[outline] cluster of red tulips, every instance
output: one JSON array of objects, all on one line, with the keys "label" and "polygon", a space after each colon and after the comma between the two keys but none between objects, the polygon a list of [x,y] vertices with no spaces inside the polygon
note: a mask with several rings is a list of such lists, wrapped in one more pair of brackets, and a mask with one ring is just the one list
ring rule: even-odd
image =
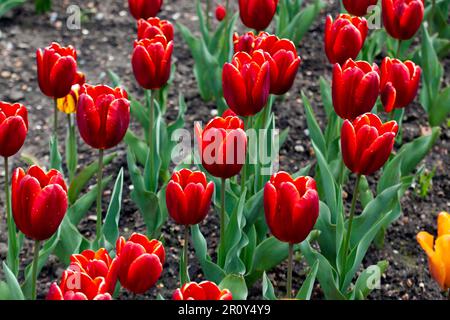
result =
[{"label": "cluster of red tulips", "polygon": [[[272,128],[274,121],[272,103],[291,89],[302,62],[294,42],[266,31],[277,11],[278,0],[239,0],[239,12],[242,23],[256,32],[230,35],[230,61],[223,64],[221,78],[223,99],[229,109],[202,126],[196,122],[195,137],[200,157],[199,168],[176,167],[170,178],[159,177],[161,170],[161,127],[158,123],[165,107],[164,90],[170,84],[174,35],[174,27],[170,22],[156,17],[164,1],[128,0],[130,12],[137,21],[137,34],[130,62],[136,81],[145,92],[146,102],[143,107],[121,87],[113,88],[103,84],[93,86],[78,69],[76,49],[54,43],[36,52],[38,80],[42,93],[54,100],[54,128],[50,142],[52,169],[47,171],[35,164],[27,169],[17,168],[13,172],[9,196],[8,158],[17,153],[25,141],[28,129],[27,109],[24,105],[0,102],[0,155],[5,158],[8,239],[9,247],[7,268],[17,277],[21,234],[35,241],[35,252],[31,272],[31,297],[36,299],[36,279],[45,257],[56,248],[67,230],[74,226],[80,187],[77,177],[76,140],[75,127],[85,143],[99,152],[98,162],[92,165],[91,176],[97,172],[97,184],[86,210],[96,200],[96,229],[94,242],[81,240],[77,248],[66,257],[70,261],[59,282],[52,283],[46,298],[52,300],[111,300],[121,287],[136,294],[144,294],[160,280],[165,260],[165,248],[156,238],[157,226],[146,235],[134,233],[127,240],[119,235],[118,228],[123,174],[119,173],[105,220],[102,208],[103,189],[109,178],[103,178],[103,166],[109,162],[105,151],[117,146],[124,138],[129,147],[127,160],[133,185],[142,187],[131,196],[141,210],[156,205],[159,213],[165,212],[178,224],[184,226],[184,249],[180,258],[180,287],[172,293],[175,300],[226,300],[246,297],[248,286],[263,276],[264,298],[274,298],[266,272],[288,257],[287,298],[292,298],[294,252],[301,250],[312,269],[297,297],[309,298],[316,275],[328,298],[362,298],[371,292],[358,281],[353,291],[349,287],[371,242],[377,233],[395,219],[397,207],[389,207],[400,198],[402,183],[403,173],[398,162],[380,181],[377,197],[369,197],[360,216],[356,217],[356,204],[366,177],[395,162],[392,151],[402,123],[396,112],[412,103],[418,92],[422,69],[413,62],[385,56],[380,65],[357,59],[364,46],[369,30],[364,14],[379,1],[342,1],[348,13],[326,18],[324,44],[326,57],[333,66],[330,99],[332,106],[327,118],[331,124],[325,136],[315,120],[308,101],[304,98],[309,130],[318,162],[316,178],[308,176],[309,168],[293,174],[281,171],[262,178],[258,173],[259,167],[248,163],[250,143],[246,130]],[[424,16],[423,0],[383,0],[382,17],[387,34],[401,42],[416,35]],[[438,237],[435,245],[433,236],[424,233],[418,234],[418,240],[429,256],[431,272],[444,290],[449,288],[450,263],[444,253],[449,247],[449,214],[442,213],[439,217]],[[206,243],[199,226],[209,213],[213,202],[220,211],[220,232],[216,263],[208,256]],[[141,117],[146,138],[132,140],[144,151],[144,176],[140,176],[131,152],[129,124],[132,116]],[[67,186],[58,149],[58,115],[61,111],[67,115],[68,142],[66,148]],[[209,281],[190,282],[188,252],[191,230],[196,255]],[[346,218],[341,192],[347,177],[345,167],[356,176],[350,213]],[[221,25],[233,24],[228,0],[225,6],[219,5],[214,14]],[[309,246],[316,238],[320,246],[321,253]],[[378,98],[386,114],[376,112]],[[263,267],[258,264],[266,255],[268,262]],[[337,163],[337,170],[331,170],[332,163]],[[158,218],[159,227],[165,218]],[[266,237],[269,230],[273,237]]]}]

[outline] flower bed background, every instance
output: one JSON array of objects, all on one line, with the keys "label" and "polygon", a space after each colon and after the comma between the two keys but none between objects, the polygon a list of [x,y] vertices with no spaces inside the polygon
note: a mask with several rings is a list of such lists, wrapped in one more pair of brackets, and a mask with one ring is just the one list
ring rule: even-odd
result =
[{"label": "flower bed background", "polygon": [[[130,57],[136,24],[128,12],[125,1],[62,1],[54,4],[52,13],[36,17],[32,4],[28,4],[10,13],[0,21],[0,100],[25,103],[29,108],[30,131],[21,155],[34,157],[43,165],[48,165],[48,136],[51,129],[53,107],[50,100],[41,95],[36,80],[35,49],[46,46],[52,41],[75,45],[79,54],[78,65],[92,83],[110,83],[105,71],[110,70],[118,73],[131,94],[140,97],[142,92],[138,87],[131,70]],[[416,299],[437,299],[442,297],[436,284],[430,279],[426,265],[426,257],[414,239],[418,231],[425,230],[435,233],[435,224],[437,212],[450,208],[449,158],[450,136],[448,127],[443,125],[440,139],[424,162],[424,166],[430,171],[436,168],[432,188],[424,198],[417,194],[421,186],[408,190],[402,201],[404,215],[389,229],[384,249],[379,250],[371,249],[363,264],[368,265],[384,259],[391,264],[382,279],[382,288],[372,293],[371,298]],[[323,75],[330,80],[331,70],[323,50],[323,30],[326,13],[338,14],[338,5],[332,0],[328,4],[298,49],[303,61],[294,86],[286,96],[285,101],[275,103],[274,110],[277,117],[277,126],[281,129],[290,127],[289,137],[281,152],[280,168],[293,173],[311,161],[312,148],[307,135],[304,108],[299,93],[302,89],[311,101],[317,116],[321,122],[324,118],[319,91],[319,77]],[[193,74],[193,61],[186,45],[177,31],[175,37],[174,61],[177,67],[173,85],[169,92],[168,117],[174,119],[177,113],[179,91],[185,95],[187,106],[186,127],[192,130],[193,122],[199,120],[208,121],[216,105],[204,103],[200,98]],[[170,220],[164,225],[163,234],[167,255],[167,260],[157,289],[153,288],[149,293],[153,296],[158,292],[168,299],[178,285],[178,261],[182,230]],[[180,0],[165,3],[159,17],[179,22],[194,30],[198,29],[193,1]],[[134,231],[143,231],[145,227],[140,215],[130,199],[128,186],[131,182],[125,169],[124,191],[120,224],[122,234],[127,235]],[[414,103],[406,109],[404,128],[404,142],[410,141],[429,130],[426,114],[418,104]],[[42,299],[52,282],[59,278],[63,268],[53,256],[40,274],[38,291]],[[69,31],[66,27],[66,8],[71,4],[77,4],[83,9],[82,30]],[[203,223],[202,230],[209,241],[209,249],[214,248],[219,232],[217,214],[211,214]],[[120,167],[126,167],[125,145],[121,144],[116,149],[118,155],[105,173],[117,173]],[[283,289],[285,284],[285,265],[283,264],[268,273],[276,289]],[[90,236],[95,230],[95,212],[94,207],[81,226],[84,236]],[[294,264],[294,287],[300,287],[307,269],[305,262]],[[90,162],[95,156],[85,144],[79,143],[80,166]],[[0,228],[0,257],[4,260],[6,253],[6,233]],[[26,242],[22,255],[24,259],[21,264],[29,263],[31,258],[31,243]],[[191,251],[191,274],[203,279],[194,256]],[[444,82],[449,84],[450,64],[448,56],[444,61]],[[261,298],[261,285],[257,284],[250,292],[250,298]],[[11,167],[26,165],[15,156]],[[60,124],[61,137],[65,136],[65,126]],[[313,298],[321,297],[320,290],[315,290]],[[128,295],[127,291],[122,291],[122,299]],[[103,203],[105,211],[108,203],[106,199]]]}]

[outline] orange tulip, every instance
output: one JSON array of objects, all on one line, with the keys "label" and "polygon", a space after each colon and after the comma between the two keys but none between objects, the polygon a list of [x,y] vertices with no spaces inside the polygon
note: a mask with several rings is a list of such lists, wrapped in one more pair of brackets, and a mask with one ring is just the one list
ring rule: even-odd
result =
[{"label": "orange tulip", "polygon": [[435,242],[434,236],[424,231],[420,232],[417,236],[417,240],[428,256],[430,272],[432,276],[443,290],[450,290],[450,214],[446,212],[441,212],[438,217],[438,234]]}]

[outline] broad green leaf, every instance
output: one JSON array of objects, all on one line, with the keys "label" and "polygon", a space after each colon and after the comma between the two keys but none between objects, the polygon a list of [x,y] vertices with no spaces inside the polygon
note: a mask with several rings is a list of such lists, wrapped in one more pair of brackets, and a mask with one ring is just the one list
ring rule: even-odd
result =
[{"label": "broad green leaf", "polygon": [[121,207],[122,200],[123,180],[123,168],[121,168],[117,177],[105,219],[102,231],[106,239],[110,244],[114,246],[119,236],[119,222]]},{"label": "broad green leaf", "polygon": [[25,298],[22,291],[20,286],[16,278],[9,268],[5,262],[3,262],[3,270],[6,282],[8,286],[9,296],[10,300],[25,300]]},{"label": "broad green leaf", "polygon": [[326,155],[327,153],[326,143],[321,129],[317,122],[309,101],[302,91],[302,95],[303,103],[305,108],[307,123],[309,131],[309,134],[311,138],[313,143],[317,146],[323,155]]},{"label": "broad green leaf", "polygon": [[312,292],[314,288],[314,285],[319,266],[319,260],[317,260],[309,272],[298,293],[296,297],[296,299],[305,300],[310,300]]},{"label": "broad green leaf", "polygon": [[[80,193],[84,189],[91,178],[97,173],[98,169],[98,160],[94,160],[92,163],[87,166],[74,178],[69,187],[68,193],[69,203],[72,204],[77,200]],[[103,161],[103,166],[105,166],[112,162],[112,160],[116,157],[117,153],[112,153],[104,156]]]},{"label": "broad green leaf", "polygon": [[381,280],[381,276],[386,270],[389,264],[388,262],[383,260],[379,262],[375,265],[370,266],[363,271],[358,278],[355,284],[355,288],[353,290],[354,299],[357,292],[360,292],[362,297],[365,298],[369,295],[372,290],[377,289],[377,286]]},{"label": "broad green leaf", "polygon": [[221,290],[226,289],[230,290],[232,294],[233,298],[233,300],[245,300],[247,299],[248,291],[245,280],[244,279],[242,275],[230,274],[229,274],[220,282],[219,286]]},{"label": "broad green leaf", "polygon": [[58,139],[53,134],[50,138],[49,144],[50,148],[50,167],[57,170],[61,172],[63,172],[61,167],[62,163],[62,158],[60,153],[58,149]]},{"label": "broad green leaf", "polygon": [[263,298],[266,300],[277,300],[277,298],[276,298],[273,286],[269,278],[266,273],[264,271],[262,280]]}]

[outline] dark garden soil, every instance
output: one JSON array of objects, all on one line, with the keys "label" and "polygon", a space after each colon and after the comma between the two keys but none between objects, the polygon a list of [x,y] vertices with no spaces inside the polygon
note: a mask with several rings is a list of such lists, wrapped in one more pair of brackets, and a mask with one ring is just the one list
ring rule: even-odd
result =
[{"label": "dark garden soil", "polygon": [[[110,69],[117,73],[132,94],[138,97],[142,96],[142,91],[136,84],[131,69],[130,56],[135,35],[135,23],[129,14],[124,0],[101,1],[73,0],[54,1],[53,12],[44,15],[36,16],[31,2],[9,13],[0,20],[0,100],[24,103],[29,109],[30,131],[21,155],[34,157],[41,165],[48,165],[48,141],[53,111],[53,102],[42,95],[37,84],[35,58],[35,49],[46,46],[52,41],[74,45],[78,52],[78,64],[90,83],[110,83],[106,71]],[[449,170],[450,130],[443,126],[440,139],[422,165],[430,171],[436,168],[432,189],[423,199],[414,188],[409,189],[402,201],[403,215],[388,231],[384,249],[371,248],[364,262],[365,267],[383,259],[389,261],[389,268],[383,276],[381,288],[372,292],[371,299],[443,299],[439,289],[429,276],[425,255],[419,247],[415,239],[417,232],[424,229],[435,234],[436,217],[439,211],[450,209],[450,187]],[[330,70],[322,46],[324,20],[327,13],[336,13],[338,9],[335,1],[330,0],[328,5],[298,48],[303,61],[294,87],[283,101],[277,101],[274,108],[279,129],[290,127],[289,137],[281,152],[280,167],[293,173],[313,160],[312,149],[307,134],[304,110],[299,94],[302,89],[310,99],[322,125],[324,118],[319,90],[319,76],[330,79]],[[193,73],[193,62],[188,49],[180,36],[176,33],[174,54],[176,67],[176,75],[169,95],[168,118],[174,118],[178,108],[178,96],[180,92],[185,96],[188,107],[186,118],[188,129],[197,120],[206,121],[212,116],[215,106],[202,101],[198,93]],[[158,286],[149,292],[149,297],[154,297],[158,292],[168,299],[178,284],[178,259],[182,236],[181,228],[169,220],[162,230],[167,256],[163,274]],[[185,24],[193,30],[198,30],[193,0],[166,0],[160,16],[171,21]],[[120,226],[123,234],[128,235],[134,231],[145,231],[145,225],[129,195],[130,180],[125,169],[125,183]],[[406,110],[404,129],[404,142],[410,141],[429,131],[426,114],[416,102]],[[39,276],[38,297],[44,298],[52,281],[57,281],[64,268],[57,258],[51,257]],[[201,227],[211,250],[215,248],[218,232],[218,219],[212,209],[211,213]],[[81,30],[70,30],[66,27],[67,7],[76,3],[83,10]],[[121,144],[115,151],[119,154],[106,169],[107,173],[115,176],[121,167],[126,167],[125,145]],[[285,290],[286,266],[283,264],[268,273],[276,289]],[[80,167],[96,159],[96,154],[79,139]],[[85,236],[90,236],[95,229],[95,215],[93,207],[87,218],[79,226]],[[306,263],[297,261],[294,272],[294,289],[300,286],[308,269]],[[0,259],[5,259],[7,250],[3,208],[0,229]],[[204,280],[203,275],[192,252],[190,273],[194,280]],[[26,242],[22,254],[21,267],[31,261],[31,242]],[[250,298],[255,299],[261,298],[261,284],[257,283],[250,291]],[[60,117],[60,146],[64,141],[66,120]],[[11,160],[13,168],[27,165],[18,155]],[[450,62],[447,56],[445,63],[447,86],[449,81]],[[312,299],[323,298],[318,283]],[[140,299],[147,297],[130,296],[123,290],[119,299],[133,298]],[[104,205],[105,211],[111,191],[106,191]],[[1,203],[3,207],[5,195],[1,192]],[[0,182],[3,186],[4,168]],[[350,199],[352,194],[344,195]]]}]

